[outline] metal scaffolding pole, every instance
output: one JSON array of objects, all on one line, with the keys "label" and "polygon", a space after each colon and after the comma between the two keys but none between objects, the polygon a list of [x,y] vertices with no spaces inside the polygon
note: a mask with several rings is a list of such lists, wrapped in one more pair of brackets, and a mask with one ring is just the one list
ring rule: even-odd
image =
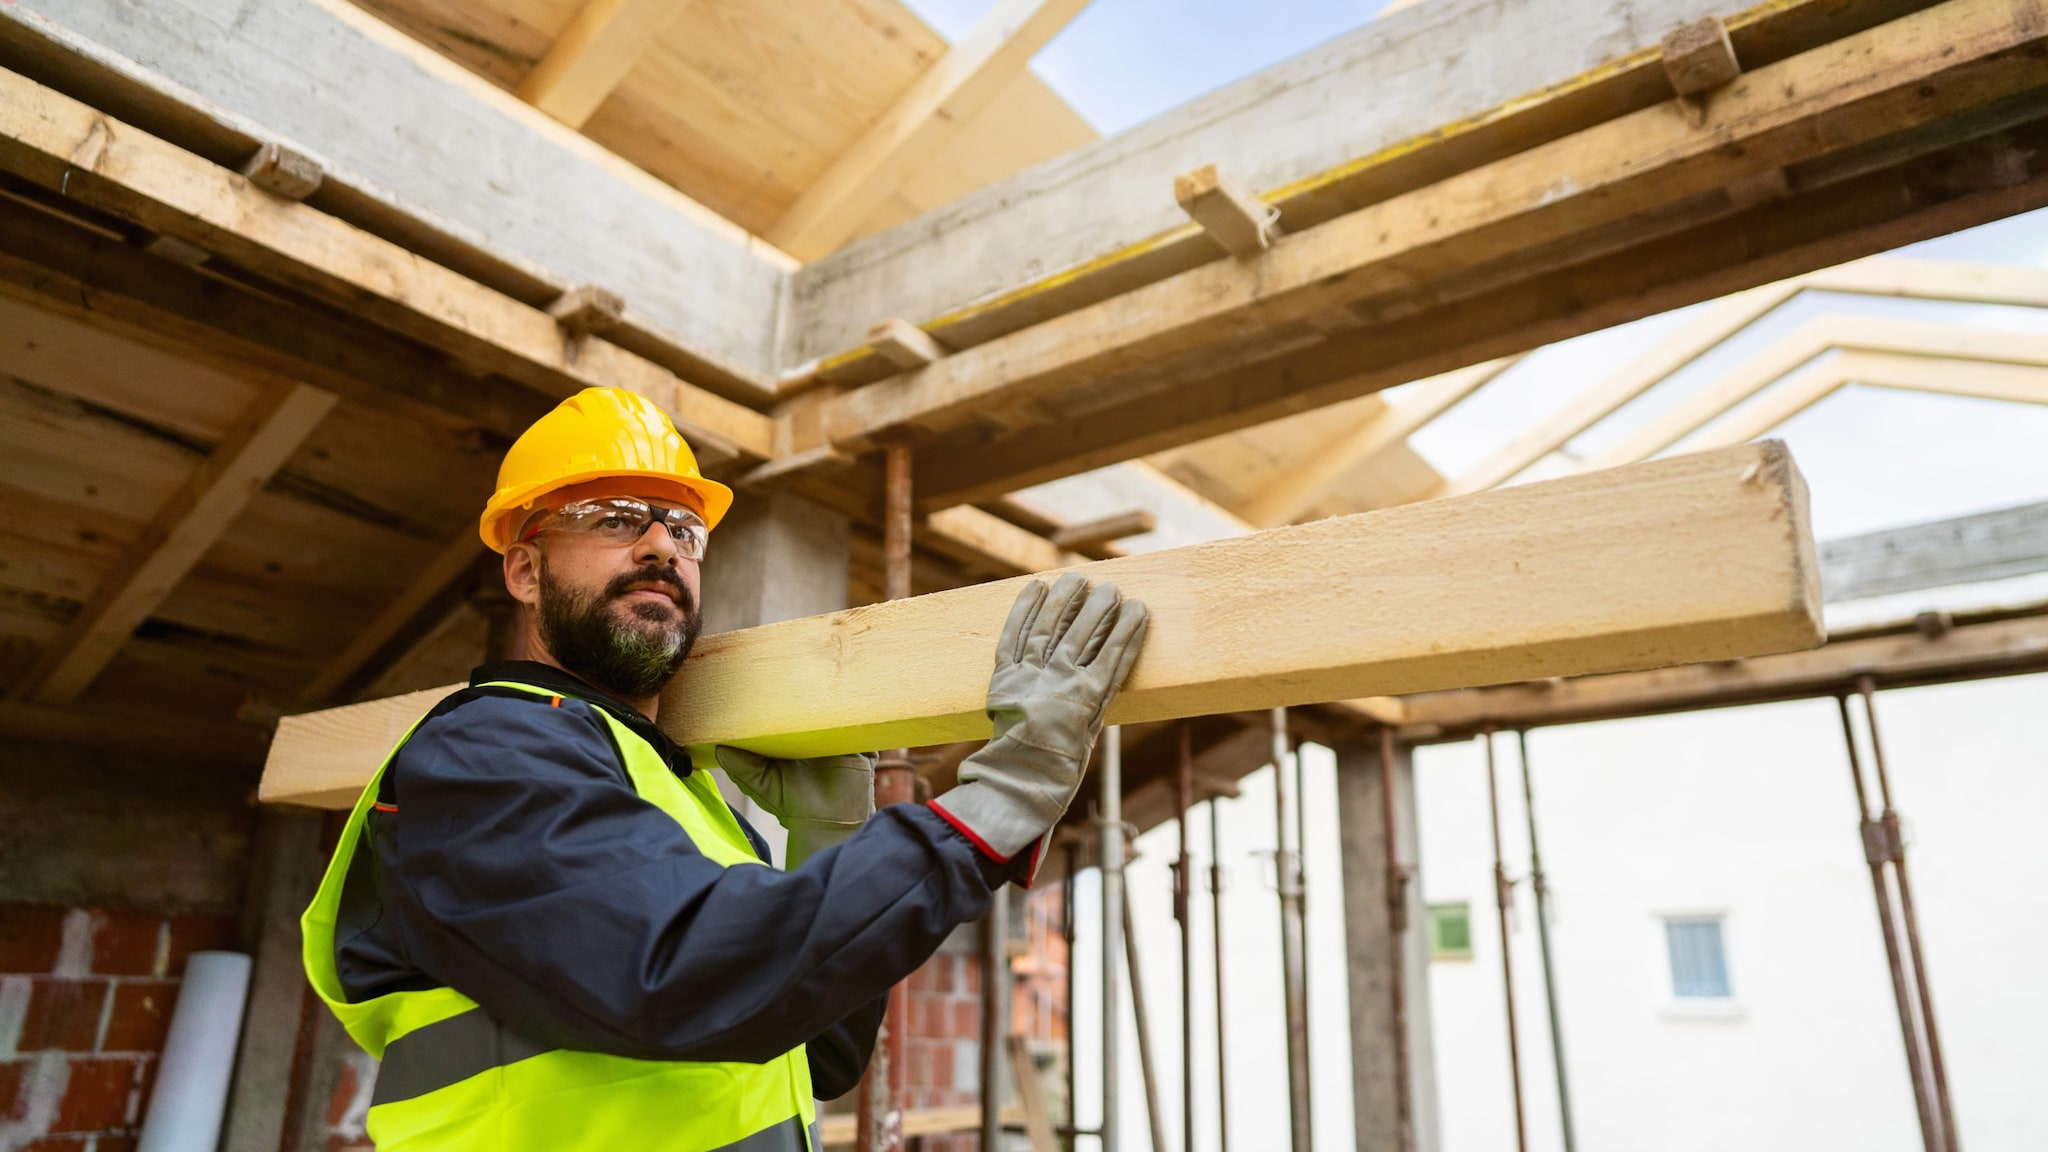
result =
[{"label": "metal scaffolding pole", "polygon": [[1550,1036],[1553,1053],[1564,1152],[1575,1152],[1575,1138],[1570,1101],[1558,1001],[1554,976],[1554,962],[1548,934],[1548,887],[1540,855],[1526,730],[1518,730],[1517,735],[1531,857],[1530,879],[1535,899],[1539,946],[1542,965]]},{"label": "metal scaffolding pole", "polygon": [[1491,820],[1496,898],[1505,999],[1506,1020],[1518,1150],[1524,1152],[1528,1149],[1524,1100],[1520,1072],[1516,1008],[1509,934],[1509,912],[1512,901],[1512,886],[1504,862],[1501,839],[1493,733],[1490,727],[1482,735],[1485,744]]},{"label": "metal scaffolding pole", "polygon": [[1076,1067],[1077,1033],[1075,1011],[1076,882],[1079,870],[1079,850],[1075,839],[1064,839],[1062,849],[1065,873],[1063,884],[1062,932],[1066,947],[1064,971],[1065,1011],[1065,1147],[1071,1152],[1078,1147],[1077,1084]]},{"label": "metal scaffolding pole", "polygon": [[1900,911],[1913,968],[1930,1075],[1947,1152],[1960,1152],[1959,1136],[1957,1132],[1942,1049],[1937,1028],[1910,881],[1904,840],[1889,788],[1888,772],[1874,708],[1874,679],[1867,675],[1859,677],[1858,690],[1863,702],[1875,773],[1884,809],[1880,821],[1887,827],[1893,873],[1900,900]]},{"label": "metal scaffolding pole", "polygon": [[1157,1076],[1138,945],[1130,906],[1127,899],[1123,905],[1122,919],[1125,956],[1138,1049],[1142,1084],[1146,1104],[1152,1152],[1167,1152],[1165,1125],[1159,1099]]},{"label": "metal scaffolding pole", "polygon": [[1122,953],[1124,836],[1121,812],[1121,729],[1112,725],[1103,732],[1100,762],[1100,790],[1099,811],[1102,945],[1101,966],[1103,1100],[1099,1128],[1099,1146],[1108,1152],[1118,1149],[1118,1100],[1120,1017],[1118,968]]},{"label": "metal scaffolding pole", "polygon": [[1210,884],[1212,897],[1212,930],[1216,1008],[1218,1152],[1229,1152],[1229,1133],[1227,1062],[1228,1048],[1225,1025],[1224,938],[1223,915],[1225,876],[1221,843],[1221,821],[1218,797],[1209,799],[1211,850]]},{"label": "metal scaffolding pole", "polygon": [[1394,730],[1389,726],[1380,727],[1379,764],[1387,903],[1389,923],[1389,963],[1394,1045],[1396,1107],[1398,1148],[1403,1152],[1413,1152],[1415,1147],[1410,1039],[1408,1033],[1407,981],[1405,936],[1408,928],[1408,902],[1409,870],[1401,864],[1398,849]]},{"label": "metal scaffolding pole", "polygon": [[[1928,1152],[1953,1152],[1943,1107],[1937,1101],[1931,1062],[1922,1041],[1923,1026],[1931,1032],[1931,1021],[1925,1017],[1924,981],[1921,985],[1923,995],[1918,1005],[1908,984],[1901,938],[1905,933],[1894,910],[1890,888],[1886,878],[1886,865],[1902,862],[1904,854],[1899,818],[1891,805],[1887,781],[1879,763],[1883,810],[1878,816],[1872,814],[1847,697],[1839,695],[1837,702],[1857,800],[1861,836],[1877,909],[1924,1149]],[[1919,959],[1915,948],[1915,968]]]},{"label": "metal scaffolding pole", "polygon": [[1180,967],[1182,1075],[1182,1152],[1193,1152],[1195,1133],[1195,1048],[1193,971],[1195,944],[1191,914],[1193,863],[1191,848],[1190,810],[1193,802],[1193,756],[1190,724],[1184,722],[1179,725],[1179,754],[1176,779],[1176,812],[1179,840],[1179,852],[1174,869],[1174,914],[1180,930]]},{"label": "metal scaffolding pole", "polygon": [[[889,998],[875,1050],[859,1090],[856,1152],[900,1152],[904,1145],[901,1110],[907,1087],[908,997],[898,989]],[[894,600],[911,596],[912,468],[912,447],[908,439],[896,438],[884,443],[884,597]],[[906,748],[884,753],[876,767],[875,802],[878,809],[893,804],[915,802],[916,775]]]},{"label": "metal scaffolding pole", "polygon": [[1274,708],[1271,714],[1277,833],[1276,866],[1281,918],[1282,975],[1287,1033],[1290,1132],[1292,1152],[1312,1152],[1312,1139],[1302,881],[1298,846],[1293,842],[1299,826],[1291,809],[1294,803],[1288,767],[1290,749],[1285,708]]},{"label": "metal scaffolding pole", "polygon": [[1007,1076],[1007,1042],[1010,1031],[1010,968],[1008,950],[1009,891],[1007,883],[994,891],[982,926],[983,964],[979,1065],[980,1085],[980,1147],[992,1152],[1003,1144],[1002,1103]]}]

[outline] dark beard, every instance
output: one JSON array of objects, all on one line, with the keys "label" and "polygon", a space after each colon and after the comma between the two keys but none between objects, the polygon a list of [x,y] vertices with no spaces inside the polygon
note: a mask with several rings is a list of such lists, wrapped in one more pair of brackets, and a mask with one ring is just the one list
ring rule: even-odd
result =
[{"label": "dark beard", "polygon": [[[542,641],[564,668],[612,694],[628,700],[649,696],[660,690],[685,661],[699,633],[702,622],[691,592],[670,567],[652,566],[618,576],[595,596],[579,596],[562,587],[548,572],[543,559],[540,576],[539,630]],[[673,614],[656,605],[634,603],[623,607],[624,619],[613,615],[620,608],[615,603],[633,583],[661,583],[679,595]]]}]

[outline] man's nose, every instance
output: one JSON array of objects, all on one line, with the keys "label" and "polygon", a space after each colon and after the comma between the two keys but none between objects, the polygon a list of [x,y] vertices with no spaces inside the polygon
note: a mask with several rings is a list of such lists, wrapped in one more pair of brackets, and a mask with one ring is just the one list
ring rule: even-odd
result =
[{"label": "man's nose", "polygon": [[674,567],[680,559],[680,552],[677,544],[665,525],[659,522],[650,522],[635,545],[635,561],[639,564],[659,563]]}]

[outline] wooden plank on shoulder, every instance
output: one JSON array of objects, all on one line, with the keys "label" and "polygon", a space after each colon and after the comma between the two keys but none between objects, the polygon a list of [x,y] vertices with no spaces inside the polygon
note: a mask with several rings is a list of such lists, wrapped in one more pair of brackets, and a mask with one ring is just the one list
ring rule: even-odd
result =
[{"label": "wooden plank on shoulder", "polygon": [[[1147,603],[1155,620],[1145,651],[1108,719],[1126,723],[1790,651],[1820,642],[1820,593],[1803,481],[1781,443],[1763,443],[1457,499],[1389,509],[1184,548],[1094,563],[1081,570]],[[1018,585],[1013,579],[705,638],[664,698],[660,724],[683,744],[738,743],[774,755],[795,756],[986,738],[984,705],[991,650]],[[337,805],[350,802],[398,736],[445,693],[432,691],[282,720],[261,790],[266,801]]]}]

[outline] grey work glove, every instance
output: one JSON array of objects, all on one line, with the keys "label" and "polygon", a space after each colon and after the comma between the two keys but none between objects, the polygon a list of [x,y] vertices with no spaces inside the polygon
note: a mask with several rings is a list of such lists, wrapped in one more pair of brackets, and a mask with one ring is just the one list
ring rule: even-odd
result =
[{"label": "grey work glove", "polygon": [[1142,602],[1122,599],[1115,585],[1104,581],[1090,590],[1087,578],[1069,571],[1050,588],[1035,579],[1019,593],[999,638],[987,706],[995,730],[987,746],[962,761],[958,785],[932,802],[932,806],[992,856],[1007,861],[1028,849],[1033,850],[1022,883],[1035,877],[1047,838],[1075,795],[1107,708],[1137,659],[1149,621]]},{"label": "grey work glove", "polygon": [[853,754],[804,759],[776,760],[738,747],[719,745],[713,751],[718,764],[745,794],[778,819],[789,835],[785,851],[786,866],[793,870],[818,851],[847,839],[873,814],[875,755]]}]

